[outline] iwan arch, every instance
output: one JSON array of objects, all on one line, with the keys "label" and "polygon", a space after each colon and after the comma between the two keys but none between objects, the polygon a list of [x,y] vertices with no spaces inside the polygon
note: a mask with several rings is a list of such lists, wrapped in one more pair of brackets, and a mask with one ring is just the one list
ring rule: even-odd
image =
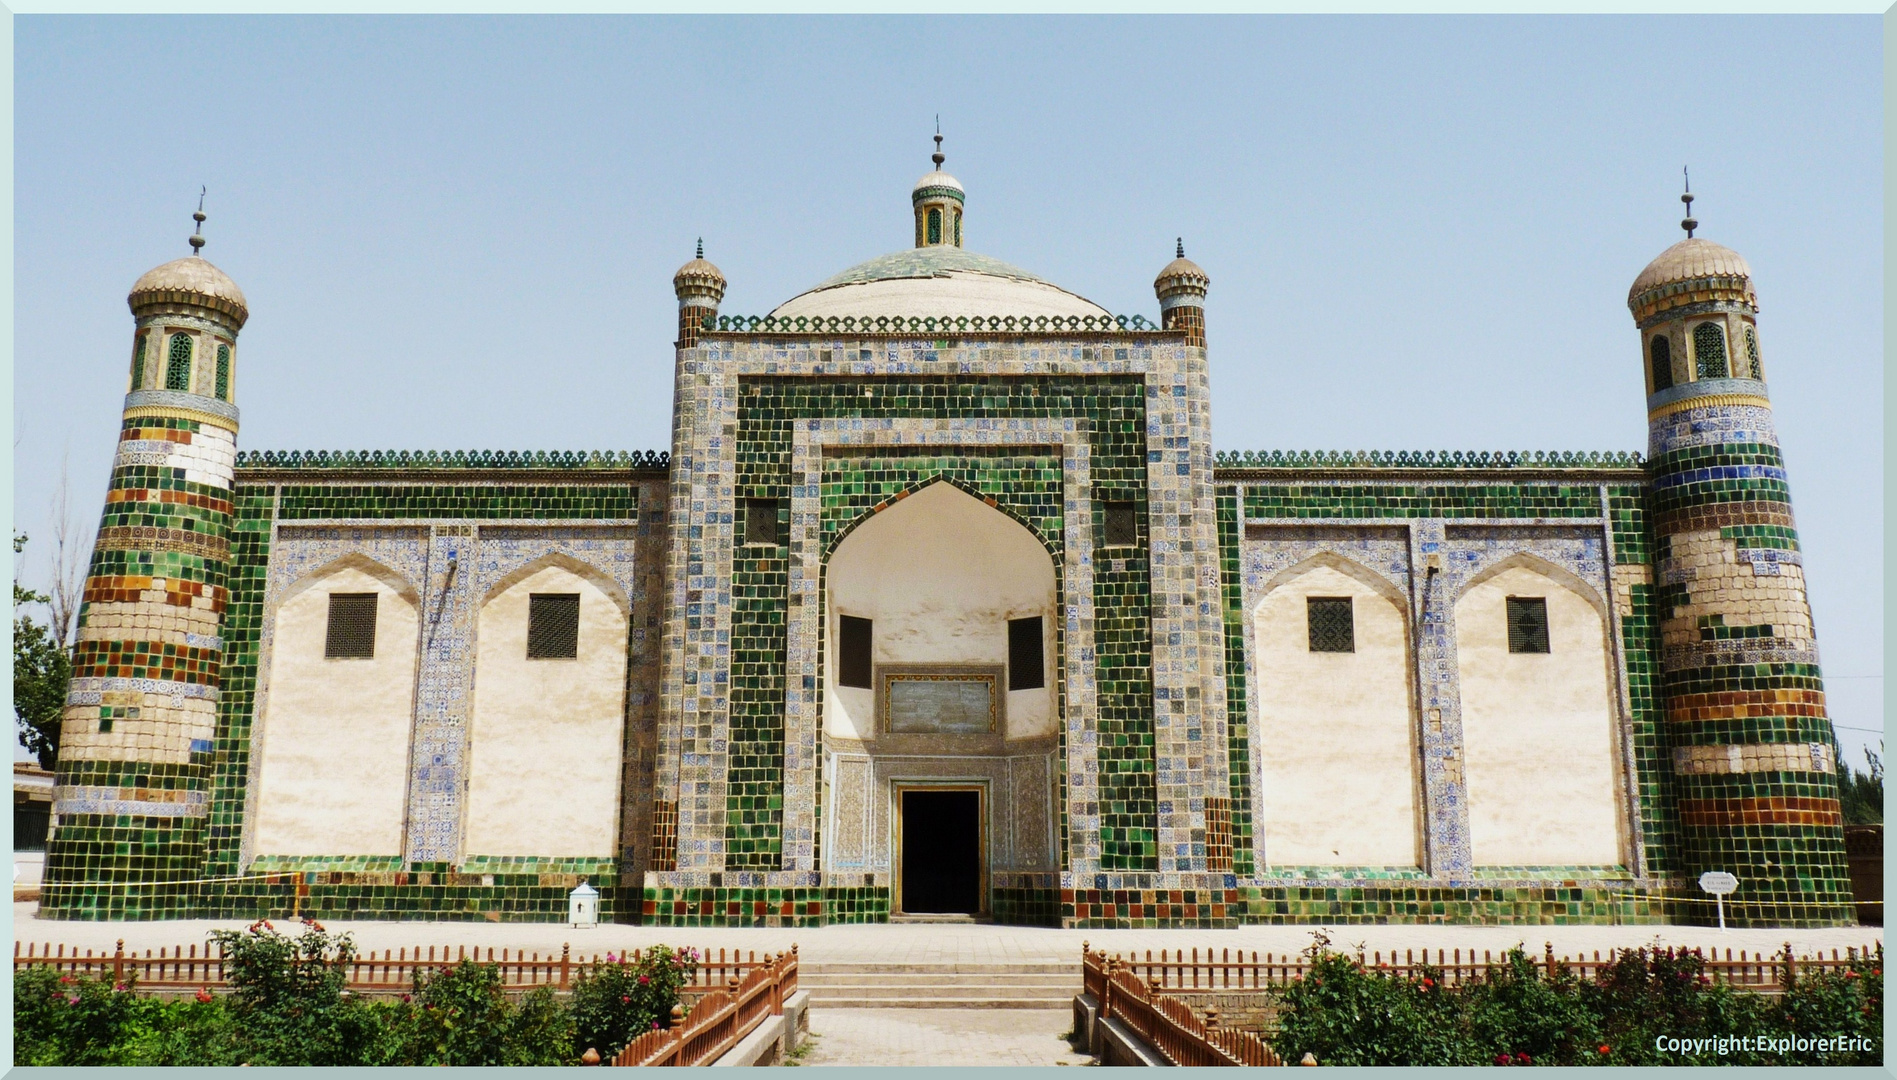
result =
[{"label": "iwan arch", "polygon": [[701,254],[678,271],[673,444],[666,454],[238,454],[237,339],[250,313],[238,286],[195,253],[139,278],[120,448],[90,576],[64,732],[42,912],[71,919],[283,912],[402,918],[560,919],[568,890],[588,880],[611,918],[673,924],[825,924],[921,915],[1069,926],[1224,925],[1256,921],[1665,922],[1703,919],[1691,882],[1709,868],[1741,878],[1727,917],[1749,924],[1850,920],[1831,731],[1745,261],[1691,233],[1643,269],[1626,298],[1641,340],[1626,368],[1629,408],[1644,396],[1651,442],[1640,455],[1213,454],[1207,274],[1180,253],[1157,277],[1158,317],[1116,317],[1074,293],[964,247],[966,193],[938,156],[912,193],[914,246],[853,266],[759,318],[719,314],[726,280]]}]

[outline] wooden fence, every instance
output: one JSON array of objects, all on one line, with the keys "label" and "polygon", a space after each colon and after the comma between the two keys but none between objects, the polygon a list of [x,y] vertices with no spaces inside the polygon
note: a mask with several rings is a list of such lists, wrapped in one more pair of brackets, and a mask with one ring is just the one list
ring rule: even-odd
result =
[{"label": "wooden fence", "polygon": [[[433,972],[467,960],[498,965],[504,991],[526,991],[542,987],[567,991],[580,976],[617,963],[638,963],[644,952],[594,952],[588,956],[574,956],[569,943],[557,954],[504,949],[437,946],[391,949],[360,954],[349,963],[347,988],[355,993],[398,994],[413,989],[415,975]],[[127,952],[121,939],[112,953],[51,944],[15,943],[14,968],[48,964],[64,974],[110,977],[116,983],[132,976],[138,989],[160,992],[228,988],[223,952],[212,944]],[[721,949],[700,951],[696,970],[682,991],[689,996],[714,991],[775,962],[769,955]]]},{"label": "wooden fence", "polygon": [[688,1013],[677,1006],[671,1028],[650,1031],[634,1039],[610,1063],[616,1066],[689,1066],[710,1065],[758,1027],[768,1017],[782,1014],[784,1001],[796,992],[798,961],[795,945],[789,952],[768,958],[741,978],[733,976],[723,989],[713,989],[701,996]]},{"label": "wooden fence", "polygon": [[[1121,966],[1149,984],[1170,992],[1240,992],[1284,987],[1309,971],[1309,954],[1273,954],[1227,949],[1193,949],[1113,957]],[[1706,974],[1717,983],[1770,993],[1785,990],[1800,971],[1812,969],[1839,971],[1862,959],[1881,953],[1881,944],[1795,956],[1789,941],[1779,952],[1750,954],[1745,950],[1686,950],[1703,957]],[[1479,959],[1474,950],[1405,950],[1403,954],[1358,950],[1356,956],[1364,965],[1407,976],[1420,974],[1427,966],[1446,985],[1459,985],[1479,978],[1505,958],[1483,949]],[[1544,974],[1561,965],[1583,978],[1592,978],[1615,963],[1615,953],[1556,957],[1550,942],[1541,955],[1529,958]]]},{"label": "wooden fence", "polygon": [[1131,969],[1101,953],[1083,953],[1083,986],[1099,1005],[1098,1022],[1111,1018],[1126,1026],[1146,1045],[1176,1066],[1258,1066],[1283,1064],[1264,1040],[1253,1033],[1219,1026],[1217,1009],[1208,1008],[1199,1016],[1185,1002],[1165,994],[1157,983],[1143,980]]}]

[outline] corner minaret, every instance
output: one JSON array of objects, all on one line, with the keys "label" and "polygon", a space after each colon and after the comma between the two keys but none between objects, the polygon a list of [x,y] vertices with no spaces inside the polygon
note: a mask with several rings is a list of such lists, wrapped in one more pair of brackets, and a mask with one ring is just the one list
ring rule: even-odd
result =
[{"label": "corner minaret", "polygon": [[1187,346],[1206,347],[1204,306],[1209,287],[1209,277],[1198,265],[1185,258],[1183,251],[1183,238],[1176,241],[1176,258],[1163,269],[1154,282],[1155,293],[1160,301],[1163,328],[1185,330]]},{"label": "corner minaret", "polygon": [[43,908],[52,917],[127,919],[188,916],[189,890],[148,887],[201,878],[215,740],[230,543],[237,409],[234,404],[237,336],[249,315],[243,294],[229,277],[202,257],[204,212],[200,201],[189,256],[158,266],[138,279],[127,298],[135,324],[118,449],[83,596],[73,658],[73,676],[63,718]]},{"label": "corner minaret", "polygon": [[673,283],[679,303],[679,337],[674,346],[680,350],[695,347],[701,333],[705,319],[715,316],[726,290],[726,280],[718,268],[704,258],[703,241],[699,238],[694,259],[683,265],[675,274]]},{"label": "corner minaret", "polygon": [[939,131],[934,137],[936,149],[932,156],[934,170],[918,180],[911,193],[915,220],[915,248],[944,246],[963,247],[962,223],[965,201],[965,190],[958,180],[941,169],[946,159],[940,147],[943,138]]},{"label": "corner minaret", "polygon": [[[1682,845],[1683,896],[1702,899],[1696,879],[1707,870],[1737,875],[1739,889],[1726,902],[1727,919],[1741,925],[1827,925],[1853,921],[1841,825],[1836,738],[1826,713],[1819,661],[1786,478],[1764,379],[1756,321],[1759,307],[1746,261],[1730,249],[1696,236],[1688,189],[1684,239],[1658,256],[1635,280],[1627,300],[1640,334],[1650,436],[1648,465],[1656,546],[1657,617],[1662,653],[1660,680]],[[1711,922],[1712,906],[1689,902],[1681,914],[1690,922]]]}]

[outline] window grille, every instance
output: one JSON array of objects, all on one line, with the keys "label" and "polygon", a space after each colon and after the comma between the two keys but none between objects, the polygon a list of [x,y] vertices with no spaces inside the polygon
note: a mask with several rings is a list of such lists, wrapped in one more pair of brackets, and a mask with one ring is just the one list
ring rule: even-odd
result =
[{"label": "window grille", "polygon": [[1137,505],[1130,501],[1110,501],[1104,503],[1104,545],[1109,546],[1127,546],[1137,544]]},{"label": "window grille", "polygon": [[1652,337],[1650,346],[1652,381],[1653,392],[1657,392],[1672,387],[1673,383],[1669,339],[1663,334]]},{"label": "window grille", "polygon": [[938,208],[930,208],[927,214],[927,242],[932,245],[941,243],[942,238],[942,211]]},{"label": "window grille", "polygon": [[530,593],[529,622],[527,640],[527,658],[532,659],[576,659],[581,597],[576,593]]},{"label": "window grille", "polygon": [[230,354],[230,350],[228,346],[221,344],[217,347],[215,366],[215,396],[221,400],[229,401]]},{"label": "window grille", "polygon": [[330,593],[325,654],[325,658],[373,658],[376,630],[378,593]]},{"label": "window grille", "polygon": [[779,520],[779,501],[775,499],[746,499],[745,505],[744,544],[780,545],[784,542]]},{"label": "window grille", "polygon": [[146,353],[149,335],[142,332],[136,336],[135,351],[132,365],[131,384],[131,390],[142,390],[144,385]]},{"label": "window grille", "polygon": [[1748,325],[1744,332],[1745,348],[1751,379],[1763,381],[1763,377],[1758,345],[1754,329]]},{"label": "window grille", "polygon": [[839,616],[839,638],[837,646],[838,666],[838,683],[841,687],[872,688],[872,653],[873,627],[872,620],[846,616]]},{"label": "window grille", "polygon": [[1529,653],[1548,654],[1550,649],[1545,597],[1517,597],[1511,596],[1506,598],[1508,645],[1510,653]]},{"label": "window grille", "polygon": [[1354,652],[1354,618],[1351,598],[1308,597],[1307,605],[1309,652]]},{"label": "window grille", "polygon": [[959,247],[962,243],[961,225],[962,219],[962,213],[958,210],[953,210],[951,214],[953,226],[952,233],[952,241],[955,246]]},{"label": "window grille", "polygon": [[1009,650],[1008,690],[1042,689],[1045,685],[1045,668],[1043,619],[1039,616],[1008,620]]},{"label": "window grille", "polygon": [[171,336],[169,343],[169,353],[164,386],[167,390],[188,391],[190,387],[192,348],[192,340],[188,334],[178,333]]},{"label": "window grille", "polygon": [[1722,328],[1716,323],[1706,322],[1696,327],[1693,333],[1695,364],[1698,379],[1726,378],[1728,373],[1728,360],[1725,338]]}]

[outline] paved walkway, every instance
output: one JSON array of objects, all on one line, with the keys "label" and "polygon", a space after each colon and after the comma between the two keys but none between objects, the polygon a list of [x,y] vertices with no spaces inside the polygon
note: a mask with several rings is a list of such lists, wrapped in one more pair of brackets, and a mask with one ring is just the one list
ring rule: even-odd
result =
[{"label": "paved walkway", "polygon": [[[467,922],[362,922],[336,920],[324,922],[331,932],[349,932],[363,951],[436,946],[522,949],[556,955],[569,942],[575,954],[605,953],[660,943],[764,952],[781,951],[796,943],[804,962],[963,964],[1077,959],[1083,941],[1112,953],[1167,949],[1228,949],[1288,954],[1307,949],[1317,926],[1252,926],[1223,930],[1071,930],[972,924],[880,924],[802,928],[655,927],[606,925],[578,931],[563,924]],[[1798,953],[1877,944],[1883,940],[1881,927],[1729,930],[1674,926],[1500,926],[1332,925],[1324,928],[1337,948],[1362,946],[1372,950],[1506,950],[1519,942],[1537,953],[1549,941],[1560,956],[1656,943],[1772,953],[1790,942]],[[34,903],[17,903],[13,908],[15,941],[60,943],[110,952],[121,937],[130,951],[203,943],[212,928],[243,928],[248,920],[188,920],[145,922],[91,922],[38,919]]]},{"label": "paved walkway", "polygon": [[813,1010],[809,1014],[813,1048],[799,1063],[810,1066],[1013,1066],[1088,1065],[1091,1058],[1075,1051],[1063,1036],[1073,1027],[1072,1010],[871,1009]]}]

